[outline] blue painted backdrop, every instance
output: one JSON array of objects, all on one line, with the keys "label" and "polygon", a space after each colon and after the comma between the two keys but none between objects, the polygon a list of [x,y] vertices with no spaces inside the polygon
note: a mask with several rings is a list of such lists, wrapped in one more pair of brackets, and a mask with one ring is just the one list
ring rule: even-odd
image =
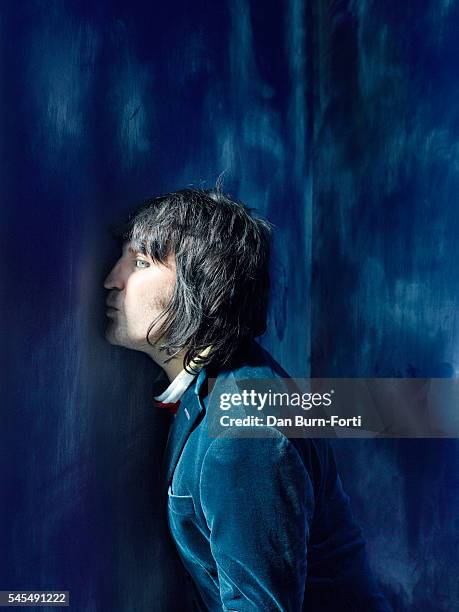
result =
[{"label": "blue painted backdrop", "polygon": [[[2,3],[0,10],[0,158],[1,222],[3,434],[0,449],[0,589],[67,589],[75,611],[166,610],[179,605],[181,586],[160,536],[157,512],[158,464],[167,429],[148,405],[153,369],[149,359],[105,344],[102,280],[117,254],[106,229],[143,197],[186,185],[211,186],[223,171],[225,188],[259,210],[276,225],[270,329],[262,341],[293,376],[454,376],[458,367],[458,257],[456,193],[459,187],[457,40],[459,9],[457,1],[420,3],[300,0],[272,3],[245,0],[153,3],[30,1]],[[372,564],[395,610],[449,611],[459,608],[458,573],[459,446],[456,441],[336,441],[343,478],[367,537]]]}]

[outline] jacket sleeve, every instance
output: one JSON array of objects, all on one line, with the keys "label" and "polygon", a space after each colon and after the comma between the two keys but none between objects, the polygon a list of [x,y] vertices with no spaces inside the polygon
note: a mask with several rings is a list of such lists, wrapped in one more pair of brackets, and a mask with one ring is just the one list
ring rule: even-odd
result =
[{"label": "jacket sleeve", "polygon": [[246,438],[222,436],[212,441],[203,460],[200,484],[201,503],[210,533],[211,551],[217,566],[223,611],[301,611],[307,571],[306,559],[309,530],[314,504],[312,482],[297,450],[285,436],[273,428],[267,428],[268,438]]}]

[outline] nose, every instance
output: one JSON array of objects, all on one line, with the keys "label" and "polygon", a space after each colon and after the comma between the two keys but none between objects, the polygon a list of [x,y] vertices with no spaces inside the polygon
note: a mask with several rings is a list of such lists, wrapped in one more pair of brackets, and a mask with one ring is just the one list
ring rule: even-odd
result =
[{"label": "nose", "polygon": [[111,270],[105,279],[103,284],[104,288],[108,290],[113,289],[118,289],[122,291],[123,285],[122,277],[120,273],[120,266],[118,261]]}]

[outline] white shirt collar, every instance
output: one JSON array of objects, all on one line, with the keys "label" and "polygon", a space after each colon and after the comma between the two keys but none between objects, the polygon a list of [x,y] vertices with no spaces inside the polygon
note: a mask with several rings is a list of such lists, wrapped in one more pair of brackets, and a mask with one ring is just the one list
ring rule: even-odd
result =
[{"label": "white shirt collar", "polygon": [[156,400],[163,403],[174,403],[180,400],[183,394],[197,375],[197,373],[193,373],[187,372],[184,368],[171,382],[164,392],[160,395],[154,398]]},{"label": "white shirt collar", "polygon": [[[180,400],[182,396],[191,383],[196,377],[201,369],[200,365],[195,362],[199,360],[192,360],[189,365],[191,369],[195,370],[195,372],[191,373],[183,369],[171,382],[164,392],[160,395],[153,398],[156,400],[163,403],[174,403]],[[199,353],[199,357],[203,357],[207,356],[211,349],[211,346],[209,346]]]}]

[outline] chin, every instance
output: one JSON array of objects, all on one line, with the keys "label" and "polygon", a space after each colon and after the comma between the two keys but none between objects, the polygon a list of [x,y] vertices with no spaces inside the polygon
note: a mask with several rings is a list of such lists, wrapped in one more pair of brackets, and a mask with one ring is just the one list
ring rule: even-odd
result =
[{"label": "chin", "polygon": [[112,333],[108,330],[106,330],[104,335],[107,342],[113,345],[117,345],[118,343],[116,340],[116,339]]},{"label": "chin", "polygon": [[127,349],[136,350],[142,350],[142,342],[138,341],[127,336],[118,332],[113,326],[109,324],[105,331],[105,338],[107,342],[114,346],[119,346]]},{"label": "chin", "polygon": [[113,329],[113,326],[109,324],[106,329],[105,332],[105,338],[107,342],[113,345],[118,346],[125,346],[125,343],[124,343],[122,338],[117,335],[115,329]]}]

